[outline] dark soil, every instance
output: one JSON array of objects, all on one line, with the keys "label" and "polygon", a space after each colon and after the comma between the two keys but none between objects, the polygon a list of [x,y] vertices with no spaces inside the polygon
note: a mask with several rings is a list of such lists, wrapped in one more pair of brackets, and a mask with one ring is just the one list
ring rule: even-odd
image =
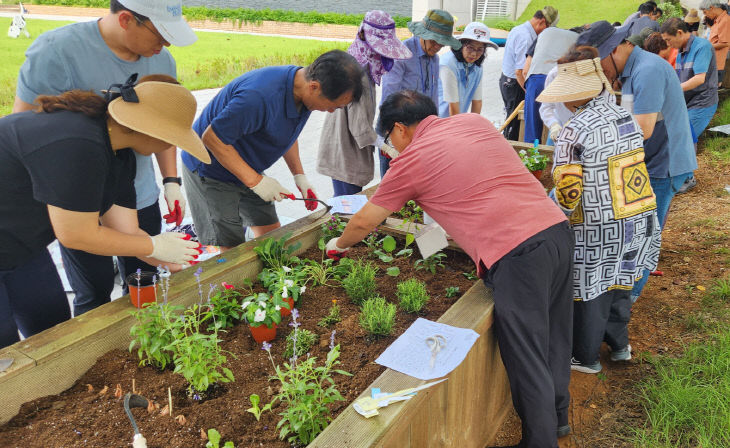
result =
[{"label": "dark soil", "polygon": [[[131,445],[133,430],[122,408],[122,400],[113,394],[118,384],[123,393],[131,391],[133,378],[136,385],[136,392],[157,403],[161,408],[150,413],[143,409],[133,409],[136,420],[150,448],[187,447],[204,447],[206,442],[202,435],[210,428],[216,428],[222,435],[222,442],[230,440],[238,447],[286,447],[291,445],[278,439],[277,425],[280,408],[264,414],[259,422],[246,409],[250,408],[249,394],[259,394],[263,404],[268,403],[277,391],[278,381],[268,381],[274,370],[267,355],[253,339],[247,325],[240,324],[223,334],[223,348],[229,352],[227,367],[233,371],[236,381],[213,389],[203,401],[195,402],[187,397],[185,379],[168,369],[162,372],[150,367],[139,367],[136,353],[118,350],[107,353],[70,389],[58,395],[45,397],[23,405],[19,414],[0,429],[0,447],[127,447]],[[331,330],[336,330],[335,342],[341,346],[341,369],[351,373],[353,377],[335,376],[338,388],[346,400],[332,405],[333,419],[385,369],[373,362],[418,316],[398,311],[393,336],[377,339],[369,338],[358,324],[359,309],[350,302],[341,287],[310,287],[303,296],[299,308],[302,327],[320,335],[320,343],[311,350],[311,355],[320,360],[326,358]],[[391,302],[396,303],[396,283],[414,277],[426,282],[431,299],[419,317],[437,320],[459,297],[445,298],[445,288],[458,285],[462,294],[474,284],[461,273],[474,270],[473,263],[463,253],[449,252],[446,267],[438,269],[435,275],[425,270],[414,270],[413,265],[417,256],[398,259],[387,265],[373,259],[380,268],[377,279],[378,293]],[[284,363],[285,338],[291,329],[287,324],[291,317],[285,317],[271,348],[276,363]],[[327,314],[333,299],[341,306],[342,321],[331,328],[317,327],[317,322]],[[172,416],[160,413],[167,403],[168,386],[172,393],[173,409]],[[365,247],[356,247],[350,253],[350,257],[366,257],[370,251]],[[385,276],[385,268],[397,265],[402,273],[397,277]],[[302,256],[319,260],[322,252],[314,248]]]}]

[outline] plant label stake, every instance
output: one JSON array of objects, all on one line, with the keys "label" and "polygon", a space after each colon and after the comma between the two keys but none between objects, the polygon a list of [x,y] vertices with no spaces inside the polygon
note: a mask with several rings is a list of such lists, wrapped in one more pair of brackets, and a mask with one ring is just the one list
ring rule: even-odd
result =
[{"label": "plant label stake", "polygon": [[367,418],[379,415],[378,408],[387,406],[391,401],[392,399],[401,398],[432,386],[447,380],[449,378],[445,378],[440,380],[425,384],[416,387],[404,389],[388,395],[377,398],[367,397],[360,398],[353,403],[353,408],[360,414]]},{"label": "plant label stake", "polygon": [[437,223],[432,223],[420,229],[420,231],[415,235],[415,240],[419,249],[421,256],[425,259],[447,247],[448,243],[445,231]]}]

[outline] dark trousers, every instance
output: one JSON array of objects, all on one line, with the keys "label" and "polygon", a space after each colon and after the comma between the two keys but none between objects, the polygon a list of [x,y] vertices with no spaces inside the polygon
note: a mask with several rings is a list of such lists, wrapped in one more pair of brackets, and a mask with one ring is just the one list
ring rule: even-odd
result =
[{"label": "dark trousers", "polygon": [[573,266],[574,234],[565,221],[542,231],[522,243],[495,263],[483,277],[485,284],[493,289],[495,308],[495,331],[502,359],[509,379],[514,408],[522,420],[522,448],[557,448],[557,427],[568,424],[569,389],[573,310],[573,287],[572,280]]},{"label": "dark trousers", "polygon": [[377,152],[379,156],[379,162],[381,178],[385,176],[386,173],[389,168],[390,161],[391,159],[387,157],[381,152],[378,150]]},{"label": "dark trousers", "polygon": [[[500,78],[499,85],[505,108],[506,118],[516,109],[520,102],[525,99],[525,92],[519,84],[516,79],[506,77],[503,73]],[[518,141],[519,137],[519,121],[515,117],[508,126],[504,129],[503,133],[506,138],[510,140]]]},{"label": "dark trousers", "polygon": [[0,348],[10,345],[20,340],[18,330],[26,337],[33,335],[71,318],[67,297],[65,293],[57,270],[48,251],[44,249],[41,253],[22,265],[14,269],[0,272],[0,340]]},{"label": "dark trousers", "polygon": [[630,290],[616,290],[605,292],[593,300],[587,301],[574,301],[573,344],[573,357],[583,364],[592,364],[598,361],[600,346],[604,340],[614,351],[625,348],[628,344],[628,323],[630,319],[631,309]]},{"label": "dark trousers", "polygon": [[533,143],[535,139],[541,140],[543,129],[543,122],[539,113],[541,103],[537,102],[536,99],[544,89],[546,75],[539,74],[531,75],[526,81],[524,113],[525,128],[524,141],[528,143]]},{"label": "dark trousers", "polygon": [[357,185],[348,183],[334,179],[332,179],[333,188],[335,198],[336,196],[349,195],[356,194],[362,191],[362,187]]},{"label": "dark trousers", "polygon": [[[74,315],[77,316],[110,301],[110,296],[114,286],[114,266],[112,257],[97,255],[61,246],[61,252],[66,273],[70,284],[75,294],[74,301]],[[158,235],[161,230],[161,213],[157,202],[150,206],[137,211],[140,228],[151,235]],[[121,278],[124,280],[128,274],[133,273],[138,269],[145,271],[154,271],[155,267],[151,266],[135,257],[118,257],[118,265]],[[126,283],[124,283],[124,293],[127,294],[128,290]]]}]

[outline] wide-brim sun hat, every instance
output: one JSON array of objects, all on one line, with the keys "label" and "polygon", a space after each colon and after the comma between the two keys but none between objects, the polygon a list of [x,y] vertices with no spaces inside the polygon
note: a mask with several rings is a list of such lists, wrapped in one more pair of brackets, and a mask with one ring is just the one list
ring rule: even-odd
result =
[{"label": "wide-brim sun hat", "polygon": [[172,45],[177,46],[187,46],[192,44],[197,41],[197,36],[184,19],[182,13],[182,0],[118,0],[122,5],[132,11],[149,19],[163,38]]},{"label": "wide-brim sun hat", "polygon": [[373,10],[366,13],[360,28],[364,33],[365,40],[370,47],[381,56],[392,59],[408,59],[412,57],[412,52],[396,37],[396,26],[394,21],[388,13],[380,10]]},{"label": "wide-brim sun hat", "polygon": [[499,46],[491,40],[489,28],[484,24],[480,22],[471,22],[465,27],[464,32],[460,35],[455,37],[459,40],[464,40],[466,39],[479,42],[484,43],[488,46],[498,50]]},{"label": "wide-brim sun hat", "polygon": [[134,86],[134,90],[140,102],[126,101],[123,97],[119,97],[110,102],[108,106],[108,112],[113,119],[120,124],[132,130],[152,137],[178,147],[204,163],[210,163],[211,159],[203,143],[192,128],[193,121],[195,117],[197,103],[191,92],[181,85],[155,81],[147,81]]},{"label": "wide-brim sun hat", "polygon": [[594,58],[557,65],[557,76],[542,92],[536,99],[538,102],[549,103],[559,103],[589,99],[596,97],[605,89],[613,93],[609,82],[603,72],[601,65],[600,58]]},{"label": "wide-brim sun hat", "polygon": [[700,20],[697,9],[693,8],[692,8],[684,18],[684,22],[691,24],[698,23]]},{"label": "wide-brim sun hat", "polygon": [[422,21],[418,22],[408,22],[408,29],[415,35],[426,40],[433,40],[442,45],[450,47],[457,50],[461,48],[461,42],[453,37],[453,33],[454,21],[452,15],[446,11],[438,9],[433,9],[428,11]]},{"label": "wide-brim sun hat", "polygon": [[597,48],[601,59],[608,57],[618,45],[622,43],[628,37],[630,25],[628,25],[616,28],[605,20],[592,23],[589,28],[580,34],[575,46],[580,46],[585,45]]}]

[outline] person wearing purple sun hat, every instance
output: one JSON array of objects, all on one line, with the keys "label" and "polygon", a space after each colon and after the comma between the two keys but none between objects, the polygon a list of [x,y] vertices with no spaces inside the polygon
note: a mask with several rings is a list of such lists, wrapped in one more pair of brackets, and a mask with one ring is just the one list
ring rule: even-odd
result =
[{"label": "person wearing purple sun hat", "polygon": [[412,58],[412,53],[397,37],[395,31],[395,23],[388,13],[378,10],[366,13],[358,31],[356,38],[347,51],[351,55],[360,63],[364,71],[362,80],[363,92],[360,101],[352,103],[326,116],[321,136],[318,156],[317,171],[332,178],[335,196],[353,194],[362,191],[362,187],[373,179],[373,149],[377,136],[372,126],[376,109],[376,85],[380,85],[382,76],[392,68],[395,60]]}]

